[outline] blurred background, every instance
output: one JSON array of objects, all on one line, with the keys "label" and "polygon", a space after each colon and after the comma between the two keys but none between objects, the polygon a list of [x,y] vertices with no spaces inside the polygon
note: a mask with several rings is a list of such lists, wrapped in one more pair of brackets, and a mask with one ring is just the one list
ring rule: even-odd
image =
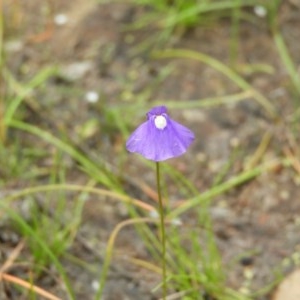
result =
[{"label": "blurred background", "polygon": [[[133,197],[155,207],[156,196],[153,165],[138,156],[126,153],[125,142],[129,135],[145,118],[146,112],[155,105],[167,105],[171,117],[195,131],[196,141],[184,156],[167,162],[163,167],[165,196],[168,200],[170,216],[179,219],[182,224],[169,244],[174,248],[172,269],[182,275],[173,278],[169,293],[179,293],[176,299],[277,299],[275,286],[290,272],[299,266],[300,258],[299,216],[300,210],[299,111],[300,83],[300,0],[131,0],[125,1],[65,0],[2,0],[0,15],[0,203],[0,266],[6,262],[12,250],[21,249],[5,271],[32,282],[63,299],[94,299],[99,287],[98,274],[102,269],[108,239],[116,225],[129,218],[148,215],[147,208],[133,212],[120,199]],[[154,271],[145,262],[156,265],[159,254],[149,247],[149,232],[156,233],[153,225],[140,229],[126,227],[118,237],[103,299],[159,299],[159,293],[152,290],[160,281],[159,271]],[[1,299],[37,299],[28,288],[16,288],[15,283],[2,280]],[[191,278],[183,279],[186,274],[194,274]]]}]

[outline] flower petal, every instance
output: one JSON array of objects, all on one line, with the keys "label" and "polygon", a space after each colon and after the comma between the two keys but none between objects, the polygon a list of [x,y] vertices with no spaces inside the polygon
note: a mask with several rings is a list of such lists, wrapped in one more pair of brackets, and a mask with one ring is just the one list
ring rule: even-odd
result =
[{"label": "flower petal", "polygon": [[185,148],[185,152],[187,149],[193,141],[194,141],[195,137],[194,133],[189,129],[186,127],[175,121],[170,119],[169,121],[170,123],[170,127],[172,128],[174,136],[174,142],[176,139],[178,144],[174,145],[177,147],[181,147]]},{"label": "flower petal", "polygon": [[152,117],[150,116],[155,116],[156,114],[156,116],[164,114],[167,114],[167,108],[164,106],[155,106],[157,107],[153,107],[147,114],[148,118]]},{"label": "flower petal", "polygon": [[154,118],[150,117],[148,121],[139,126],[132,134],[127,141],[126,146],[129,152],[136,152],[140,154],[146,158],[155,161],[162,161],[170,158],[179,156],[186,152],[187,149],[194,139],[194,135],[189,129],[167,117],[167,126],[163,129],[158,129],[155,125]]},{"label": "flower petal", "polygon": [[132,134],[131,134],[126,143],[126,147],[128,151],[133,153],[136,152],[142,154],[142,156],[145,151],[145,147],[146,149],[148,147],[147,138],[149,135],[150,130],[149,125],[149,121],[142,123]]}]

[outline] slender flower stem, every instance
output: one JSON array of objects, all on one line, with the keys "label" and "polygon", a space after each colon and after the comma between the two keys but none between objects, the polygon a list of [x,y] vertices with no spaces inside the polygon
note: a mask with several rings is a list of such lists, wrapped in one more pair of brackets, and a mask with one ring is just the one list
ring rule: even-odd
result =
[{"label": "slender flower stem", "polygon": [[160,166],[159,162],[156,162],[156,171],[157,189],[159,206],[160,224],[160,228],[162,252],[162,277],[163,299],[165,300],[167,295],[167,287],[166,268],[166,239],[165,230],[164,213],[164,209],[162,197],[161,193],[160,176]]}]

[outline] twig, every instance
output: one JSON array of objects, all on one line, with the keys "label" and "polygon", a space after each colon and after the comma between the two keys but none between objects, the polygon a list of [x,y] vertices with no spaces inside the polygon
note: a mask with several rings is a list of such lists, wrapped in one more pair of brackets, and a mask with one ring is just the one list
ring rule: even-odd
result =
[{"label": "twig", "polygon": [[11,254],[3,265],[1,266],[0,271],[0,275],[6,271],[13,263],[19,255],[22,250],[24,246],[24,240],[21,240],[17,246],[14,249]]},{"label": "twig", "polygon": [[29,290],[31,290],[40,295],[50,300],[62,300],[62,299],[57,297],[41,288],[30,283],[26,281],[12,275],[4,273],[3,273],[1,274],[0,275],[0,281],[4,280],[8,282],[14,283],[25,288]]}]

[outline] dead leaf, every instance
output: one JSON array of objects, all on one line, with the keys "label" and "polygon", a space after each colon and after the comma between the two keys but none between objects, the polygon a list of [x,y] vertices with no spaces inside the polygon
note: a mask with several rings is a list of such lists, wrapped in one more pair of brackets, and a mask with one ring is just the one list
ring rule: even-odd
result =
[{"label": "dead leaf", "polygon": [[293,272],[284,279],[278,287],[276,291],[272,300],[299,300],[300,298],[300,269],[298,269]]}]

